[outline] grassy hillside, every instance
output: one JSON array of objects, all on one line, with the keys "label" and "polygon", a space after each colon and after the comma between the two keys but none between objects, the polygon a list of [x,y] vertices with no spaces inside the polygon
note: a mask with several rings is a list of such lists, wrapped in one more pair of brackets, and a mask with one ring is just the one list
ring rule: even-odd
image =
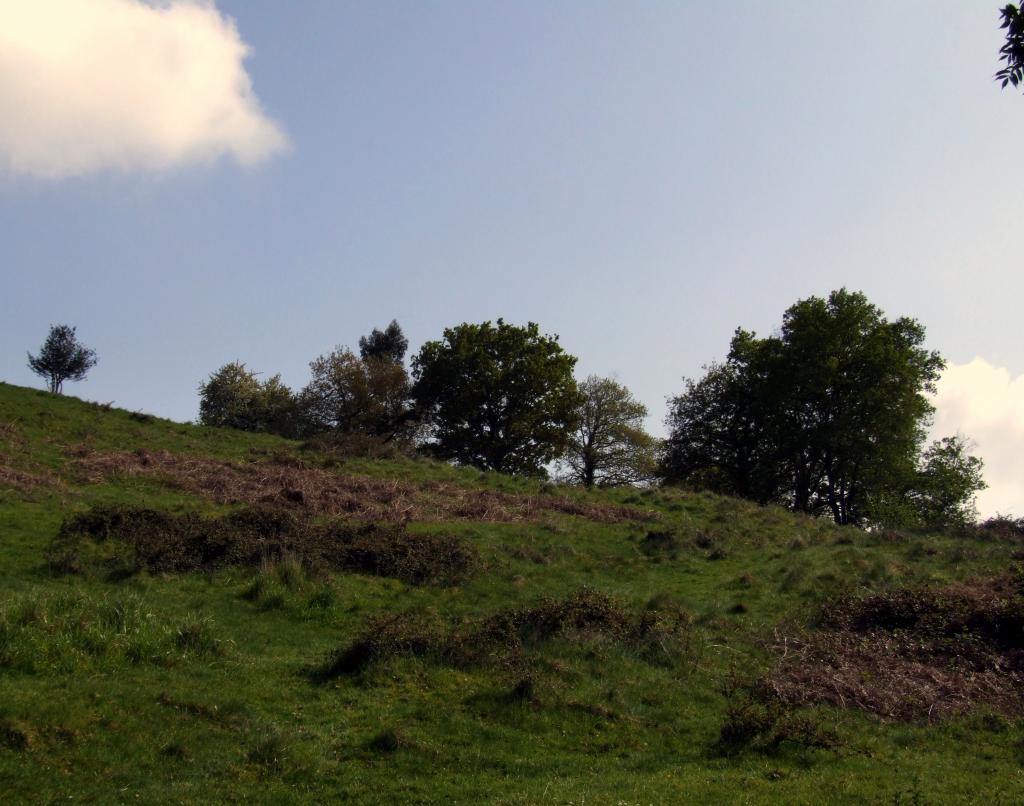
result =
[{"label": "grassy hillside", "polygon": [[370,461],[315,455],[278,438],[189,426],[0,384],[0,787],[9,800],[129,802],[291,801],[561,803],[1014,803],[1024,794],[1024,728],[1019,721],[1021,612],[1014,540],[865,533],[731,499],[672,491],[583,492],[421,461]]}]

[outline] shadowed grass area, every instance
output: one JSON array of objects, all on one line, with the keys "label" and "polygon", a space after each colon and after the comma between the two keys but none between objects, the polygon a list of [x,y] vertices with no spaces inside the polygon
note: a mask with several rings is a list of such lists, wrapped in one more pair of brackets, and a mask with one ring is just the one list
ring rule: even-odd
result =
[{"label": "shadowed grass area", "polygon": [[[844,645],[805,653],[801,643],[825,630],[873,650],[921,638],[877,618],[916,612],[932,625],[954,625],[955,647],[983,645],[988,627],[957,614],[990,613],[1007,625],[1013,596],[989,587],[991,598],[949,597],[975,580],[1004,576],[1024,547],[1015,523],[960,535],[870,534],[731,499],[670,489],[585,491],[416,460],[337,459],[273,437],[189,426],[0,384],[0,775],[8,800],[73,800],[202,803],[242,799],[259,802],[718,803],[872,803],[1015,802],[1024,784],[1024,728],[1017,713],[984,699],[967,707],[880,715],[856,702],[765,694],[761,682],[797,663],[818,684]],[[245,518],[269,504],[312,531],[331,557],[368,520],[377,525],[362,537],[371,554],[388,548],[377,514],[413,504],[394,536],[449,541],[473,553],[473,570],[441,586],[407,575],[310,560],[310,553]],[[75,532],[86,573],[56,575],[47,558],[64,523],[82,523],[98,511],[157,513],[120,534]],[[245,562],[169,562],[225,537],[209,525],[227,523]],[[119,458],[121,470],[89,473],[83,460]],[[331,515],[317,500],[340,501],[352,495],[351,512]],[[214,495],[215,468],[239,474]],[[131,573],[109,574],[111,558]]]}]

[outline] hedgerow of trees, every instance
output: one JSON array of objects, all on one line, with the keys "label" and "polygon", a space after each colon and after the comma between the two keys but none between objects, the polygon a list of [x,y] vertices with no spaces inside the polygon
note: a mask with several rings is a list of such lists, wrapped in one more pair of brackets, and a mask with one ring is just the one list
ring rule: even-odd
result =
[{"label": "hedgerow of trees", "polygon": [[305,438],[328,435],[341,439],[361,438],[364,450],[369,445],[411,438],[417,428],[410,404],[410,381],[402,360],[408,344],[397,322],[392,322],[385,331],[376,330],[360,340],[361,357],[342,346],[310,362],[311,380],[300,392],[295,393],[276,375],[264,381],[239,362],[232,362],[215,371],[200,387],[200,423],[207,425],[273,433],[292,438]]},{"label": "hedgerow of trees", "polygon": [[533,323],[521,328],[500,320],[450,327],[413,356],[411,378],[403,360],[409,345],[397,321],[360,339],[359,356],[343,346],[312,361],[310,382],[296,395],[276,375],[264,381],[236,361],[217,370],[200,388],[200,418],[203,423],[326,441],[349,451],[387,445],[403,452],[415,450],[461,464],[501,472],[543,476],[556,466],[561,480],[585,486],[636,485],[658,480],[784,506],[813,515],[827,515],[842,524],[948,528],[973,522],[975,493],[984,488],[981,463],[960,435],[924,445],[933,409],[929,397],[945,361],[924,346],[925,328],[907,316],[890,321],[863,294],[841,289],[824,298],[801,299],[785,312],[779,332],[765,338],[737,328],[726,361],[708,366],[703,377],[687,380],[683,392],[669,401],[668,437],[662,444],[643,430],[647,409],[621,383],[592,375],[577,386],[572,373],[577,360]]}]

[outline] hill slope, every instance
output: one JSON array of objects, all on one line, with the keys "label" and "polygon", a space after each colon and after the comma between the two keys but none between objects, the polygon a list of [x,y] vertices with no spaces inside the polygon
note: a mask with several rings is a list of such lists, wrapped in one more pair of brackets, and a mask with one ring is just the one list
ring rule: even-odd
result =
[{"label": "hill slope", "polygon": [[0,784],[13,800],[90,799],[104,801],[318,800],[533,803],[1013,801],[1019,799],[1024,738],[1018,712],[1019,588],[1005,573],[1019,547],[1011,542],[938,536],[871,535],[732,499],[673,491],[584,492],[421,461],[348,460],[311,454],[278,438],[189,426],[0,384]]}]

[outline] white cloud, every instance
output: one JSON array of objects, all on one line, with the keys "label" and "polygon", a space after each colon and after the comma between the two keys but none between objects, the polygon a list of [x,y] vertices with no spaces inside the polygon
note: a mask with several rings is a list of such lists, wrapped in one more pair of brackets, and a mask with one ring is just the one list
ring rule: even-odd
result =
[{"label": "white cloud", "polygon": [[1006,368],[995,367],[980,357],[966,364],[949,364],[937,386],[935,423],[932,431],[935,437],[951,435],[959,431],[974,442],[974,453],[985,461],[984,476],[990,488],[978,495],[978,508],[982,517],[998,513],[1024,516],[1024,374],[1014,378]]},{"label": "white cloud", "polygon": [[287,140],[280,127],[262,111],[243,63],[249,51],[232,22],[205,0],[169,0],[153,4],[136,0],[0,0],[0,160],[10,172],[52,179],[91,173],[105,169],[157,171],[228,154],[244,165],[257,162],[287,147]]}]

